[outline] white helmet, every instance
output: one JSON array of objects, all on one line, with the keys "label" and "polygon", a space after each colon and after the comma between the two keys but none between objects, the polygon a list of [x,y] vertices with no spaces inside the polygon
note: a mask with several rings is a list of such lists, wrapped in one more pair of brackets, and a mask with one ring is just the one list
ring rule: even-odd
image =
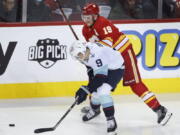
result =
[{"label": "white helmet", "polygon": [[86,47],[85,43],[82,42],[78,40],[74,42],[73,42],[71,46],[69,51],[70,51],[71,56],[76,59],[80,60],[78,56],[79,53],[82,53],[84,56],[86,51]]}]

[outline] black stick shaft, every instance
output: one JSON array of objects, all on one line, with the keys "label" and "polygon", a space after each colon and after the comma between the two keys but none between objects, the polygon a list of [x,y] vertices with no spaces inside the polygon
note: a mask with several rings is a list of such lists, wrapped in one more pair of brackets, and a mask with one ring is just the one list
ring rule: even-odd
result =
[{"label": "black stick shaft", "polygon": [[74,102],[66,112],[56,124],[56,125],[52,127],[44,128],[35,129],[34,132],[35,133],[39,133],[51,131],[54,131],[62,121],[72,109],[73,109],[77,102],[78,96]]},{"label": "black stick shaft", "polygon": [[74,107],[75,106],[77,102],[77,97],[76,99],[72,105],[71,106],[61,118],[56,124],[53,128],[56,129],[58,126],[67,115]]},{"label": "black stick shaft", "polygon": [[59,0],[57,0],[58,5],[60,10],[61,11],[63,16],[69,27],[73,34],[77,41],[78,40],[80,39],[78,37],[71,25],[63,10],[62,8]]}]

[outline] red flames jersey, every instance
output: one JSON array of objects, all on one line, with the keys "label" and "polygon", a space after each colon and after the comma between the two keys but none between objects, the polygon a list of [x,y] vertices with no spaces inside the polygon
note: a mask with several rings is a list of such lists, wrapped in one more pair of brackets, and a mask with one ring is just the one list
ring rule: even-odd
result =
[{"label": "red flames jersey", "polygon": [[[121,52],[123,51],[122,48],[125,48],[130,44],[129,41],[125,35],[121,32],[120,32],[118,28],[108,20],[105,18],[101,16],[99,16],[95,23],[92,27],[88,27],[85,23],[82,30],[83,35],[87,41],[92,41],[92,42],[96,41],[109,40],[113,43],[111,47],[115,48],[115,49],[120,51]],[[107,45],[106,43],[103,44]]]},{"label": "red flames jersey", "polygon": [[94,25],[90,28],[85,24],[83,28],[83,34],[85,38],[87,41],[94,35],[96,35],[100,41],[101,40],[102,40],[108,37],[110,37],[115,43],[116,41],[122,34],[110,21],[101,16],[99,16]]},{"label": "red flames jersey", "polygon": [[109,21],[103,17],[100,16],[96,21],[94,25],[90,28],[85,24],[82,31],[83,33],[83,35],[87,41],[93,42],[98,41],[102,44],[109,46],[119,51],[122,55],[124,60],[125,70],[123,77],[123,85],[128,86],[128,85],[137,84],[141,82],[141,79],[139,71],[137,64],[137,60],[135,54],[133,50],[132,45],[126,35],[120,32],[119,31],[117,27],[115,26]]}]

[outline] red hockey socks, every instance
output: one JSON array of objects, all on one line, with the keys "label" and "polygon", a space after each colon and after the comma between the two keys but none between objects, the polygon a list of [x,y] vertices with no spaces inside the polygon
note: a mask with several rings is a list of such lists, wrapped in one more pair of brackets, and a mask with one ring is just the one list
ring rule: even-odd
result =
[{"label": "red hockey socks", "polygon": [[130,86],[133,92],[143,100],[150,108],[154,110],[160,106],[160,104],[155,95],[150,90],[149,92],[148,88],[141,82],[137,84],[134,84]]}]

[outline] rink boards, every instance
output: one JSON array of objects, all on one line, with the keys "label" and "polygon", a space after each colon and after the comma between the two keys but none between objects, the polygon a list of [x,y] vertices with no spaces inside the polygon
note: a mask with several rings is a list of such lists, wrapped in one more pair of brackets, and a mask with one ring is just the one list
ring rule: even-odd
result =
[{"label": "rink boards", "polygon": [[[75,91],[83,84],[88,84],[85,82],[50,82],[48,83],[30,83],[10,84],[1,84],[0,87],[1,90],[0,94],[0,98],[4,99],[5,98],[23,98],[42,97],[60,97],[73,96],[75,95]],[[144,79],[144,83],[147,84],[148,88],[155,93],[161,94],[162,93],[175,93],[180,92],[180,88],[179,84],[180,80],[179,78],[167,78],[163,79]],[[121,82],[113,93],[115,95],[120,95],[132,94],[130,87],[123,87]]]},{"label": "rink boards", "polygon": [[[0,98],[18,98],[41,97],[50,97],[73,96],[75,91],[83,84],[87,84],[87,76],[85,67],[79,63],[73,60],[69,54],[69,47],[75,39],[72,33],[67,25],[48,25],[46,26],[29,26],[7,27],[0,27]],[[180,92],[180,70],[179,66],[180,60],[180,45],[179,41],[180,29],[180,23],[173,22],[171,23],[156,23],[134,24],[117,24],[115,25],[130,38],[138,58],[138,64],[143,80],[148,86],[150,90],[156,93],[171,93]],[[122,84],[120,83],[114,94],[131,94],[129,87],[122,87]],[[81,34],[82,25],[74,25],[73,28],[81,40],[84,40]]]}]

